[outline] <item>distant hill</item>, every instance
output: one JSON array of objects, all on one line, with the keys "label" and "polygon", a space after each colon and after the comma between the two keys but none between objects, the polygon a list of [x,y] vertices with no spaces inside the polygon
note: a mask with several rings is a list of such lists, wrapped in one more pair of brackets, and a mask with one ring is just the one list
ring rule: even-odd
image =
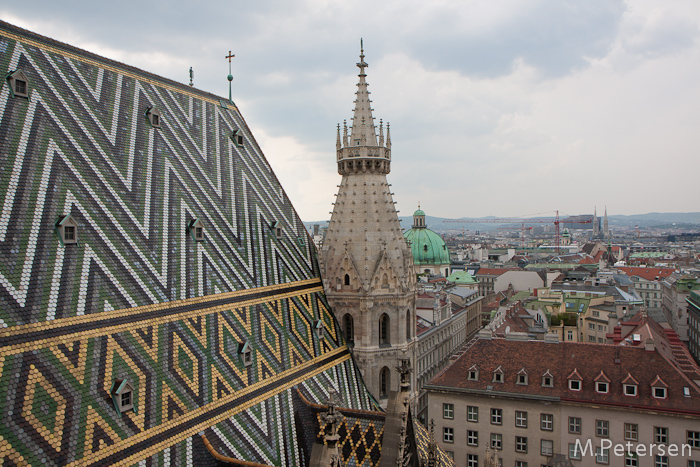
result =
[{"label": "distant hill", "polygon": [[[630,215],[608,215],[610,226],[628,226],[633,227],[638,224],[641,227],[669,226],[674,224],[681,224],[684,226],[700,228],[700,212],[693,212],[689,213],[653,213]],[[426,216],[426,223],[429,228],[437,232],[443,232],[449,230],[458,230],[465,229],[471,231],[487,231],[509,226],[509,224],[477,223],[445,222],[447,218],[430,216]],[[402,227],[407,230],[412,227],[413,220],[412,216],[404,216],[400,217]],[[318,224],[322,227],[327,226],[328,220],[323,221],[303,222],[309,231],[314,224]],[[486,220],[495,218],[493,216],[478,218]],[[519,225],[515,223],[511,225],[515,227]],[[602,215],[601,218],[601,228],[602,226]]]}]

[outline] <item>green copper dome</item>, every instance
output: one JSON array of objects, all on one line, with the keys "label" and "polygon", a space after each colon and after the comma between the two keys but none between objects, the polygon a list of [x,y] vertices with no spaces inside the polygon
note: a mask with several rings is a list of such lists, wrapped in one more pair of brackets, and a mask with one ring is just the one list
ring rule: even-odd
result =
[{"label": "green copper dome", "polygon": [[415,265],[439,265],[450,264],[450,255],[445,243],[439,235],[427,228],[414,228],[404,233],[404,237],[410,244]]},{"label": "green copper dome", "polygon": [[413,216],[425,216],[425,212],[423,211],[420,208],[414,212]]}]

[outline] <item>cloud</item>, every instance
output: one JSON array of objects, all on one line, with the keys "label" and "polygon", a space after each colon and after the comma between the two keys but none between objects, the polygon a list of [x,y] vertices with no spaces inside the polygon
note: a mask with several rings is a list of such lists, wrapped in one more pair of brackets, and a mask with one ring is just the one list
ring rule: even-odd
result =
[{"label": "cloud", "polygon": [[[403,0],[338,2],[327,0],[186,3],[157,1],[151,2],[90,3],[37,1],[0,6],[0,16],[9,22],[184,83],[191,65],[195,72],[195,87],[224,96],[228,95],[228,50],[234,51],[232,95],[303,220],[327,218],[339,178],[334,161],[336,124],[352,117],[360,37],[364,37],[375,116],[391,123],[394,161],[389,177],[401,210],[412,213],[419,199],[429,214],[449,217],[489,215],[512,216],[558,209],[573,215],[607,204],[610,211],[640,212],[696,209],[693,175],[700,167],[695,153],[700,141],[696,126],[700,91],[699,3],[695,0],[594,0],[583,2],[570,0],[432,1]],[[674,197],[660,196],[672,178]]]}]

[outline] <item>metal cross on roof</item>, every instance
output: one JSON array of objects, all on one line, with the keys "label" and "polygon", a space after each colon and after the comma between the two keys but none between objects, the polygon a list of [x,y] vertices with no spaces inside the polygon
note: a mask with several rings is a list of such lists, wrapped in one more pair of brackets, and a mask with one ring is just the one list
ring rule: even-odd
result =
[{"label": "metal cross on roof", "polygon": [[233,77],[231,67],[231,59],[235,57],[235,54],[232,54],[232,51],[229,51],[229,54],[224,58],[227,58],[229,62],[229,74],[227,78],[229,82],[229,100],[232,104],[231,82],[232,84]]}]

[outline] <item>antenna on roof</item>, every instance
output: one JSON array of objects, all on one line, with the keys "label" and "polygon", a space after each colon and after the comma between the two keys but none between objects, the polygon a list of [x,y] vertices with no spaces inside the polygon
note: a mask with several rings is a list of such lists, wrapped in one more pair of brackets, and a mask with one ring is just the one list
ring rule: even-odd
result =
[{"label": "antenna on roof", "polygon": [[193,87],[193,84],[194,72],[192,67],[190,67],[189,72],[190,81],[189,86],[192,87]]}]

